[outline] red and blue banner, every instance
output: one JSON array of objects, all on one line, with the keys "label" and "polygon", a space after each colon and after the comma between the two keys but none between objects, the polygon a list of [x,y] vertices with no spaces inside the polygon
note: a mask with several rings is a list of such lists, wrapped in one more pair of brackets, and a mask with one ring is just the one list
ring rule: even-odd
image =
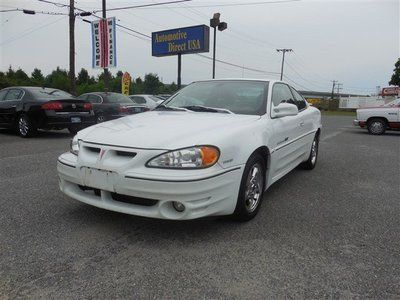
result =
[{"label": "red and blue banner", "polygon": [[115,17],[111,17],[113,18],[102,19],[91,22],[92,36],[92,68],[108,68],[117,66],[116,53],[116,21]]}]

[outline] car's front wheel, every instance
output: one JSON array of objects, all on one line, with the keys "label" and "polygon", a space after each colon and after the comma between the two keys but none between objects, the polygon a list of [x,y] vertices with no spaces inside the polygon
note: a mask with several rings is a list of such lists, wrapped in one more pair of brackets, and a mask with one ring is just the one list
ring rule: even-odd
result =
[{"label": "car's front wheel", "polygon": [[380,135],[385,133],[386,127],[386,122],[382,119],[375,118],[368,121],[367,127],[370,134],[376,135]]},{"label": "car's front wheel", "polygon": [[312,144],[308,160],[304,162],[300,165],[303,169],[310,170],[314,169],[316,165],[318,156],[319,140],[319,136],[320,135],[316,134],[312,143]]},{"label": "car's front wheel", "polygon": [[246,221],[250,220],[254,218],[260,208],[264,193],[265,179],[265,165],[263,157],[259,154],[253,154],[249,159],[246,164],[242,179],[236,206],[233,216],[236,220],[242,221]]},{"label": "car's front wheel", "polygon": [[24,114],[22,114],[18,117],[17,122],[17,131],[20,136],[25,138],[33,136],[37,131],[36,127],[28,116]]}]

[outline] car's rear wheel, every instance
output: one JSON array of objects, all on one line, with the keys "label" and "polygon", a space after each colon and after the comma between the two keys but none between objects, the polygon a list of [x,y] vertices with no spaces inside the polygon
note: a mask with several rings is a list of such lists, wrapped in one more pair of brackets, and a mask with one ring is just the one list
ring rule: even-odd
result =
[{"label": "car's rear wheel", "polygon": [[303,169],[310,170],[314,169],[316,165],[318,156],[319,140],[319,136],[320,135],[316,134],[312,143],[312,144],[308,160],[304,162],[300,165]]},{"label": "car's rear wheel", "polygon": [[69,128],[68,126],[68,130],[71,134],[75,135],[80,129],[81,131],[81,127],[75,126],[70,126]]},{"label": "car's rear wheel", "polygon": [[234,219],[241,221],[246,221],[250,220],[255,217],[259,210],[262,202],[264,193],[265,177],[265,165],[263,157],[259,154],[253,154],[249,159],[246,164],[242,179],[236,206],[235,211],[233,215]]},{"label": "car's rear wheel", "polygon": [[105,122],[105,118],[103,114],[98,114],[96,117],[96,123],[100,123]]},{"label": "car's rear wheel", "polygon": [[387,125],[385,120],[377,118],[376,118],[369,120],[367,126],[369,133],[373,135],[380,135],[385,133]]},{"label": "car's rear wheel", "polygon": [[31,120],[27,115],[23,114],[22,114],[18,117],[17,122],[17,131],[20,136],[26,138],[30,137],[36,134],[37,133],[37,129]]}]

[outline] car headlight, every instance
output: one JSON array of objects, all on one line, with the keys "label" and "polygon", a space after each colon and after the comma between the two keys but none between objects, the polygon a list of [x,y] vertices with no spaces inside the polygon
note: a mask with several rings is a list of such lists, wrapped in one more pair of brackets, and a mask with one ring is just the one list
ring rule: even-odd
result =
[{"label": "car headlight", "polygon": [[77,137],[77,135],[75,135],[75,137],[71,140],[70,145],[70,152],[74,154],[74,155],[78,155],[79,151],[79,141]]},{"label": "car headlight", "polygon": [[183,169],[197,169],[210,167],[214,165],[218,160],[220,153],[218,148],[213,146],[195,146],[181,149],[168,152],[155,157],[148,161],[146,164],[147,167],[160,168]]}]

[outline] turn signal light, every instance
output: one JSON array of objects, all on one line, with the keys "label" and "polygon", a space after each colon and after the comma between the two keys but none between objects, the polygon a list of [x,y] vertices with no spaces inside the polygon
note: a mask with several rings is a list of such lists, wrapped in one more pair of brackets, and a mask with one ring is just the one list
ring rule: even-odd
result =
[{"label": "turn signal light", "polygon": [[42,105],[41,108],[45,110],[59,110],[63,109],[63,107],[61,103],[57,101],[55,102],[48,102]]},{"label": "turn signal light", "polygon": [[219,156],[219,152],[216,148],[207,146],[202,146],[200,149],[201,156],[202,158],[202,162],[203,166],[210,166],[214,164],[218,160]]}]

